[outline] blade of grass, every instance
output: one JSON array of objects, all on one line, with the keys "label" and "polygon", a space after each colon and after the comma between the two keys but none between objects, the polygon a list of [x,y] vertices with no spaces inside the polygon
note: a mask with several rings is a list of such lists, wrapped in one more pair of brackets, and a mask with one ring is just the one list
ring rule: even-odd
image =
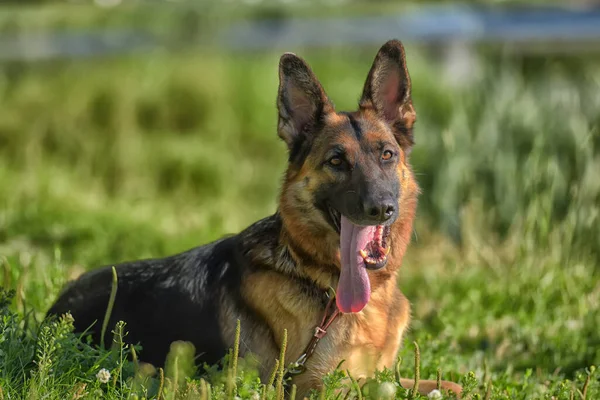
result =
[{"label": "blade of grass", "polygon": [[117,273],[115,268],[113,265],[112,270],[112,275],[113,275],[111,291],[105,315],[102,326],[101,335],[101,347],[104,348],[105,333],[111,316],[115,301],[117,292],[118,282]]}]

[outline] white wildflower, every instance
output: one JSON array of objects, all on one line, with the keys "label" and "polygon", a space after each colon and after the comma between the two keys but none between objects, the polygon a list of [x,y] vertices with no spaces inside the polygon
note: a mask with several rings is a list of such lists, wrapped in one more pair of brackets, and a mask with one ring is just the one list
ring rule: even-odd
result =
[{"label": "white wildflower", "polygon": [[101,369],[100,369],[96,375],[97,379],[102,383],[108,383],[108,382],[110,379],[111,375],[109,371],[107,369],[103,368]]},{"label": "white wildflower", "polygon": [[428,398],[431,399],[442,399],[442,394],[439,390],[435,389],[428,394]]}]

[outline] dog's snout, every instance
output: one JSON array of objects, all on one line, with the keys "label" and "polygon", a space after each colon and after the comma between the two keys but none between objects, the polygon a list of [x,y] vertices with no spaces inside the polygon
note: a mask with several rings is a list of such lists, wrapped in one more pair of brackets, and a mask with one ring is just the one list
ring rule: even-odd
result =
[{"label": "dog's snout", "polygon": [[396,207],[392,201],[384,201],[370,204],[365,204],[365,210],[368,218],[376,222],[382,223],[388,220],[393,217],[396,211]]}]

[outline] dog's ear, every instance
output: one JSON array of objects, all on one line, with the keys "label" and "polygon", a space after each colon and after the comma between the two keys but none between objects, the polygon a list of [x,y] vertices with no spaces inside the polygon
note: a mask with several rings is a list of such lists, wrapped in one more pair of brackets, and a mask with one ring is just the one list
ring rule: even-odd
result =
[{"label": "dog's ear", "polygon": [[325,114],[333,111],[333,107],[319,82],[305,61],[291,53],[286,53],[280,58],[279,69],[279,88],[277,100],[277,105],[279,114],[278,127],[278,134],[287,144],[291,150],[299,141],[304,140],[308,135],[317,130]]},{"label": "dog's ear", "polygon": [[412,103],[410,78],[406,64],[405,51],[401,42],[397,40],[390,40],[382,46],[376,56],[367,78],[359,105],[361,109],[373,109],[378,113],[379,117],[385,120],[392,128],[397,141],[405,151],[409,151],[414,143],[412,129],[416,116]]}]

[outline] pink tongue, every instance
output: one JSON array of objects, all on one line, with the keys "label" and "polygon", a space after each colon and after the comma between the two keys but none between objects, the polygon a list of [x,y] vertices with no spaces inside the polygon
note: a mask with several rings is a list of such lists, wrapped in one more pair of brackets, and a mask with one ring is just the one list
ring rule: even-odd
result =
[{"label": "pink tongue", "polygon": [[372,240],[375,228],[374,226],[359,226],[355,225],[343,216],[341,216],[340,250],[341,252],[341,271],[336,295],[337,299],[337,305],[340,311],[344,313],[355,313],[361,311],[366,305],[370,298],[370,283],[364,261],[359,251],[365,248],[368,242]]}]

